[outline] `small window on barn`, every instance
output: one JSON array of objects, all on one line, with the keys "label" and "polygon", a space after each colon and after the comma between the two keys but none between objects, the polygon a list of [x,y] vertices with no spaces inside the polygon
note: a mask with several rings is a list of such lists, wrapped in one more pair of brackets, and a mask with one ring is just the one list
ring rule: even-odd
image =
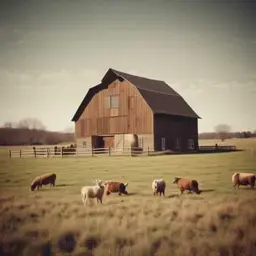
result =
[{"label": "small window on barn", "polygon": [[119,106],[119,96],[115,96],[117,95],[113,96],[110,96],[110,107],[113,108],[118,108]]},{"label": "small window on barn", "polygon": [[166,144],[165,146],[166,142],[166,140],[163,136],[163,138],[161,138],[161,147],[163,151],[166,149]]},{"label": "small window on barn", "polygon": [[128,99],[128,107],[129,109],[133,109],[134,107],[134,96],[129,96]]},{"label": "small window on barn", "polygon": [[193,139],[189,139],[188,142],[188,148],[190,149],[194,149],[194,140]]},{"label": "small window on barn", "polygon": [[142,148],[143,148],[143,137],[139,138],[139,147]]},{"label": "small window on barn", "polygon": [[105,97],[105,103],[104,106],[105,104],[105,109],[109,109],[110,107],[110,96],[106,96],[108,97]]},{"label": "small window on barn", "polygon": [[82,146],[84,148],[86,148],[86,141],[83,141]]},{"label": "small window on barn", "polygon": [[178,149],[178,151],[181,147],[181,145],[180,138],[177,138],[176,141],[176,149]]}]

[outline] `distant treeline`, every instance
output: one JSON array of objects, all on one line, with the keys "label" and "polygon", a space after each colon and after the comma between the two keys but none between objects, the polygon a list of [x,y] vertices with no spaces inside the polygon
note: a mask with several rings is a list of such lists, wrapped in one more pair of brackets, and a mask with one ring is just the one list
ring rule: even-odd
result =
[{"label": "distant treeline", "polygon": [[239,138],[251,138],[255,137],[256,139],[256,132],[245,131],[243,132],[231,132],[219,135],[221,134],[219,133],[214,132],[208,133],[200,133],[199,135],[199,139],[220,139],[221,137],[221,135],[224,139]]},{"label": "distant treeline", "polygon": [[74,133],[53,132],[49,131],[33,129],[23,128],[0,128],[0,144],[1,146],[10,145],[53,145],[65,142],[71,143],[74,142]]}]

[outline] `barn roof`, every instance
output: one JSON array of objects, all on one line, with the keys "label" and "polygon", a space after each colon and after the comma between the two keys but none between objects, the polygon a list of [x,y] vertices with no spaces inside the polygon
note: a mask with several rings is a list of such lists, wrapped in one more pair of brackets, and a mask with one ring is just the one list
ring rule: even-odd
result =
[{"label": "barn roof", "polygon": [[118,78],[124,79],[132,84],[138,89],[142,96],[155,114],[165,114],[178,116],[182,116],[192,118],[200,118],[180,95],[172,88],[163,81],[146,78],[133,75],[112,69],[109,69],[103,78],[101,83],[89,89],[88,93],[87,93],[71,121],[77,121],[85,108],[94,95],[95,94],[104,88],[107,83],[108,85],[109,77],[111,81],[113,77]]}]

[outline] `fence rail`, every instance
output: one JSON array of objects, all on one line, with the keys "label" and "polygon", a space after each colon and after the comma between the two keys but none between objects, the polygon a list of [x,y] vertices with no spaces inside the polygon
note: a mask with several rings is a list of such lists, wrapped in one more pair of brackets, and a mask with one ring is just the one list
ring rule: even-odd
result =
[{"label": "fence rail", "polygon": [[125,148],[121,150],[116,150],[109,148],[61,148],[63,147],[57,148],[37,148],[14,150],[9,150],[9,158],[27,158],[29,157],[40,158],[60,157],[60,158],[72,156],[72,157],[87,156],[100,156],[104,155],[111,156],[138,156],[136,155],[145,156],[165,154],[170,154],[193,153],[200,153],[221,152],[225,152],[236,151],[236,146],[199,146],[199,148],[197,151],[179,152],[174,152],[169,150],[163,151],[155,151],[151,148],[144,149],[132,147],[129,148]]}]

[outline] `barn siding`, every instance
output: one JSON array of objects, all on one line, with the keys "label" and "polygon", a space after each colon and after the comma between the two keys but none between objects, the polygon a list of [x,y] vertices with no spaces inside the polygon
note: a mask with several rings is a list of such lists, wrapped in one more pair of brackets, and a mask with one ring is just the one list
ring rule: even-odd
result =
[{"label": "barn siding", "polygon": [[176,147],[176,141],[179,137],[180,141],[180,147],[181,145],[180,151],[188,151],[188,140],[193,139],[194,141],[195,149],[199,148],[198,147],[198,120],[184,117],[178,117],[163,115],[157,114],[159,115],[155,115],[154,122],[154,140],[155,150],[162,150],[161,138],[165,138],[165,148],[170,150],[179,151]]},{"label": "barn siding", "polygon": [[[122,82],[115,80],[109,84],[106,88],[96,94],[89,103],[76,123],[76,130],[77,138],[81,138],[94,135],[105,135],[129,133],[134,134],[153,134],[153,114],[150,108],[140,94],[136,87],[125,80]],[[119,95],[119,108],[114,110],[105,109],[104,105],[106,100],[105,97],[109,95]]]},{"label": "barn siding", "polygon": [[[124,149],[130,149],[131,147],[131,143],[129,137],[132,135],[130,134],[117,134],[116,133],[114,141],[115,140],[114,146],[115,144],[115,149],[120,151]],[[148,149],[148,147],[151,151],[154,147],[154,141],[153,134],[138,134],[138,147],[143,149],[143,151],[147,151]]]},{"label": "barn siding", "polygon": [[92,147],[92,138],[90,137],[85,137],[83,138],[78,138],[76,141],[78,149],[79,148],[91,149]]}]

